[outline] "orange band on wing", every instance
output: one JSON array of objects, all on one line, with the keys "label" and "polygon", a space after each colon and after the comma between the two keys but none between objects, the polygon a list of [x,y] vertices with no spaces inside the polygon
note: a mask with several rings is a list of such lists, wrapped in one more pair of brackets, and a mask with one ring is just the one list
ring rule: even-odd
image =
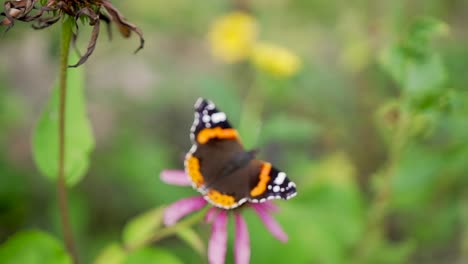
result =
[{"label": "orange band on wing", "polygon": [[231,128],[227,128],[225,129],[218,127],[214,127],[216,128],[205,128],[199,132],[197,136],[197,140],[200,144],[204,144],[208,142],[209,140],[214,138],[223,139],[234,139],[238,138],[238,135],[236,130]]},{"label": "orange band on wing", "polygon": [[200,187],[204,184],[204,180],[202,175],[200,171],[200,165],[199,160],[195,157],[191,155],[188,155],[186,159],[187,173],[192,181],[198,189]]},{"label": "orange band on wing", "polygon": [[223,194],[215,190],[209,190],[209,192],[207,194],[208,198],[214,203],[222,206],[229,207],[233,206],[236,202],[234,197],[229,195]]},{"label": "orange band on wing", "polygon": [[266,191],[267,187],[267,184],[270,179],[270,176],[269,176],[271,169],[271,164],[269,163],[264,163],[262,166],[259,178],[259,182],[258,183],[255,187],[250,193],[251,196],[253,197],[258,196],[262,194]]}]

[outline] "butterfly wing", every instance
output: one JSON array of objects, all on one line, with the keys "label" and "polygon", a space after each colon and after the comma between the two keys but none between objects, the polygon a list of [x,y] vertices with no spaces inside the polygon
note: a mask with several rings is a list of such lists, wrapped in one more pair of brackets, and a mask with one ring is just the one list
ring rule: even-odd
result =
[{"label": "butterfly wing", "polygon": [[285,173],[273,167],[270,163],[254,159],[244,149],[239,139],[238,133],[229,123],[225,113],[218,110],[213,102],[200,98],[195,104],[194,122],[191,128],[190,138],[193,144],[185,159],[185,169],[191,180],[195,189],[202,193],[207,201],[220,208],[229,209],[235,208],[247,201],[256,202],[262,202],[273,199],[288,199],[296,196],[296,185],[288,179]]},{"label": "butterfly wing", "polygon": [[226,165],[230,163],[235,157],[246,152],[239,140],[237,131],[231,127],[224,112],[219,111],[216,107],[213,102],[200,98],[195,104],[194,120],[191,130],[190,137],[193,144],[185,159],[185,169],[192,182],[193,187],[203,194],[207,200],[216,206],[228,209],[236,207],[246,201],[244,192],[240,191],[243,185],[248,183],[248,177],[243,177],[239,170],[229,173],[225,173]]},{"label": "butterfly wing", "polygon": [[274,167],[269,163],[263,161],[255,160],[248,166],[257,167],[261,167],[256,171],[260,171],[255,175],[249,175],[251,178],[250,192],[248,201],[258,203],[264,202],[268,200],[275,199],[283,199],[287,200],[297,195],[295,182],[290,181],[285,172],[281,171]]},{"label": "butterfly wing", "polygon": [[218,110],[213,102],[202,98],[199,98],[194,105],[195,109],[194,116],[194,121],[191,130],[190,137],[193,145],[202,145],[207,143],[213,139],[226,139],[239,141],[237,131],[233,129],[228,121],[225,113]]}]

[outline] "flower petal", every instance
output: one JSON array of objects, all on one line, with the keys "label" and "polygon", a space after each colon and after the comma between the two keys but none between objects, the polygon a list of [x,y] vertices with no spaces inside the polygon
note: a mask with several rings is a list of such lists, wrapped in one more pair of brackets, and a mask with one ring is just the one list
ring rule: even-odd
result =
[{"label": "flower petal", "polygon": [[219,211],[216,207],[211,207],[208,211],[205,216],[205,222],[210,223],[214,220]]},{"label": "flower petal", "polygon": [[183,170],[163,170],[160,175],[160,179],[164,182],[168,184],[174,185],[185,186],[190,186],[191,182],[189,178],[185,173]]},{"label": "flower petal", "polygon": [[265,204],[254,204],[252,203],[251,205],[254,209],[272,235],[276,238],[282,242],[287,242],[288,238],[287,234],[286,234],[276,220],[268,213],[267,208],[263,205]]},{"label": "flower petal", "polygon": [[239,213],[235,213],[235,227],[236,225],[235,233],[236,231],[235,237],[234,256],[236,264],[249,264],[250,256],[250,245],[248,229],[244,219]]},{"label": "flower petal", "polygon": [[208,259],[210,264],[224,264],[226,252],[227,240],[227,214],[225,210],[221,210],[217,215],[213,222],[212,229],[212,233],[211,237],[209,241],[208,250]]},{"label": "flower petal", "polygon": [[164,224],[168,226],[175,224],[179,219],[192,212],[200,209],[204,207],[207,203],[202,196],[196,196],[194,197],[186,198],[178,201],[172,204],[165,210],[164,215]]},{"label": "flower petal", "polygon": [[273,202],[271,201],[267,201],[263,203],[262,204],[268,212],[279,212],[279,207]]}]

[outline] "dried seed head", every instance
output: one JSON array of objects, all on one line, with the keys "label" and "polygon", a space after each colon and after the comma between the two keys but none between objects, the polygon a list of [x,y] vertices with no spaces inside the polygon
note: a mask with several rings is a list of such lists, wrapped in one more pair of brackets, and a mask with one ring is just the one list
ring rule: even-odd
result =
[{"label": "dried seed head", "polygon": [[[142,31],[132,23],[128,22],[118,10],[113,6],[109,0],[49,0],[42,6],[36,7],[37,0],[13,0],[4,2],[4,10],[0,15],[5,17],[0,21],[0,25],[6,26],[7,30],[13,26],[15,21],[36,22],[32,26],[36,29],[42,29],[57,23],[65,14],[75,19],[75,30],[72,41],[75,42],[78,32],[80,18],[87,18],[93,29],[86,53],[80,59],[76,64],[69,67],[76,67],[82,64],[87,60],[94,50],[99,33],[101,19],[108,25],[112,22],[116,24],[122,35],[127,39],[133,30],[140,38],[140,44],[136,51],[142,49],[144,45],[144,40]],[[110,29],[108,26],[109,34],[110,36]]]}]

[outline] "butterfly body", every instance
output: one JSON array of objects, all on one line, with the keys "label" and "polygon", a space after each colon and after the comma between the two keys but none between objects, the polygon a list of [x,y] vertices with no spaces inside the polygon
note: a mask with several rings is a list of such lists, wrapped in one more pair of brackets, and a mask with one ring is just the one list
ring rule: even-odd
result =
[{"label": "butterfly body", "polygon": [[286,174],[272,167],[270,163],[255,159],[256,151],[246,151],[240,141],[237,131],[230,125],[224,112],[220,112],[211,101],[200,98],[195,104],[194,121],[191,130],[190,137],[193,144],[185,159],[185,170],[192,182],[195,189],[202,193],[207,201],[218,207],[226,209],[232,209],[246,202],[262,202],[272,199],[288,199],[296,195],[296,185],[287,178]]}]

